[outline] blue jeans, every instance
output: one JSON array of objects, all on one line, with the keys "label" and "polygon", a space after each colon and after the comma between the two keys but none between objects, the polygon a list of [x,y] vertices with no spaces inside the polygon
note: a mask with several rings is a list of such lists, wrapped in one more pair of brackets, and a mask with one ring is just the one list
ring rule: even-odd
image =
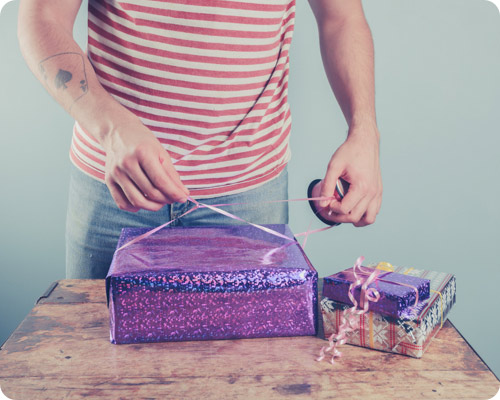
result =
[{"label": "blue jeans", "polygon": [[[72,165],[66,226],[66,279],[100,279],[106,277],[122,227],[156,227],[179,216],[195,206],[191,201],[165,206],[157,212],[141,210],[136,213],[119,210],[111,196],[106,185],[86,175]],[[222,209],[248,221],[259,224],[281,224],[288,223],[288,203],[259,204],[260,201],[288,199],[288,176],[286,167],[278,177],[260,187],[238,194],[199,200],[203,203],[210,205],[224,203],[249,203],[244,205],[222,207]],[[194,226],[232,224],[239,222],[206,208],[201,208],[173,222],[170,226]]]}]

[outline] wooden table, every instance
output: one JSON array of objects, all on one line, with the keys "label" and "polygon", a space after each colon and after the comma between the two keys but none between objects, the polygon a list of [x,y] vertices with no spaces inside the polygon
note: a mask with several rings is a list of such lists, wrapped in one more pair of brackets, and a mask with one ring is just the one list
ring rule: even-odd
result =
[{"label": "wooden table", "polygon": [[343,349],[344,357],[333,366],[325,361],[320,363],[315,361],[319,349],[327,342],[317,337],[305,337],[116,345],[109,343],[109,327],[104,280],[60,280],[39,300],[33,309],[7,341],[0,352],[0,386],[7,396],[16,400],[25,399],[122,398],[126,399],[211,398],[224,399],[243,398],[271,399],[294,398],[373,399],[490,399],[498,392],[500,383],[494,375],[448,320],[421,360],[347,345]]}]

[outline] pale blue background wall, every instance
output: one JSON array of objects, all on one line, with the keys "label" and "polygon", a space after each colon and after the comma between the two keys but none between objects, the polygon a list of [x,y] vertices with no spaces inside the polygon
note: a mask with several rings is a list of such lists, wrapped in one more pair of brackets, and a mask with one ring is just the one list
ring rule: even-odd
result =
[{"label": "pale blue background wall", "polygon": [[[365,10],[375,39],[377,104],[379,127],[382,135],[381,150],[384,185],[384,202],[376,225],[364,228],[341,226],[310,238],[306,251],[322,277],[350,266],[359,255],[364,255],[370,263],[384,260],[395,264],[455,273],[458,280],[458,300],[450,319],[496,374],[500,375],[499,257],[500,140],[500,15],[494,5],[483,0],[364,0]],[[0,16],[0,228],[0,343],[4,341],[29,311],[38,297],[52,281],[64,278],[64,225],[69,164],[68,151],[72,121],[45,92],[26,67],[19,53],[15,31],[18,1],[5,5]],[[314,19],[306,1],[298,0],[295,32],[291,57],[290,100],[293,118],[292,150],[294,157],[290,165],[290,198],[303,197],[309,180],[322,175],[331,154],[344,138],[346,130],[345,122],[330,90],[322,68]],[[312,216],[306,204],[294,204],[291,208],[291,225],[294,232],[305,231]],[[75,31],[80,44],[85,44],[85,10],[81,11]]]}]

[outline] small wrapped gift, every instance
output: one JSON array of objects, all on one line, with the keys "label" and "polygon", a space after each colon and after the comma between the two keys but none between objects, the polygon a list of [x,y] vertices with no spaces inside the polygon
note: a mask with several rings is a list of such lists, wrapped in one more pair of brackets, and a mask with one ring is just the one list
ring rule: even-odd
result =
[{"label": "small wrapped gift", "polygon": [[145,233],[147,229],[127,228],[123,230],[106,280],[110,314],[110,334],[112,343],[126,343],[172,341],[315,335],[317,327],[317,273],[294,238],[287,225],[266,225],[271,229],[293,240],[277,237],[247,225],[227,225],[208,227],[183,227],[167,228],[121,249],[122,245]]},{"label": "small wrapped gift", "polygon": [[[368,288],[376,289],[380,295],[379,301],[370,303],[371,311],[398,318],[402,316],[405,310],[409,307],[415,305],[417,301],[421,301],[429,298],[430,292],[430,281],[419,277],[389,272],[380,271],[380,273],[375,281],[368,286]],[[352,306],[353,304],[348,295],[350,285],[356,280],[354,268],[351,268],[324,278],[323,296],[336,301]],[[363,267],[357,273],[365,279],[373,272],[373,268]],[[353,291],[354,299],[360,303],[361,286],[356,286]]]},{"label": "small wrapped gift", "polygon": [[[444,273],[400,267],[395,267],[395,272],[416,277],[424,277],[430,280],[431,295],[429,299],[419,302],[415,308],[409,308],[398,318],[391,317],[372,311],[356,316],[359,328],[350,333],[347,339],[347,343],[384,351],[402,354],[417,358],[421,358],[432,339],[437,333],[446,319],[449,311],[455,302],[456,280],[453,275]],[[342,319],[343,311],[351,306],[324,297],[320,304],[324,323],[325,336],[329,336],[333,333],[337,333]],[[370,303],[370,309],[375,303]]]}]

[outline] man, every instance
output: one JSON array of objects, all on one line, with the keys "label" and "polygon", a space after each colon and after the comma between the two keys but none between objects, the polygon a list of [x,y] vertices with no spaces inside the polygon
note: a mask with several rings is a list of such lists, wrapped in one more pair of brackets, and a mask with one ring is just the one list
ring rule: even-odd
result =
[{"label": "man", "polygon": [[[73,165],[67,224],[67,278],[104,278],[122,226],[154,226],[185,213],[194,205],[187,197],[209,203],[249,203],[245,206],[233,206],[229,211],[255,223],[288,223],[287,203],[263,207],[255,204],[263,200],[287,198],[287,164],[291,156],[288,145],[291,119],[287,98],[288,53],[292,38],[295,12],[295,0],[256,1],[210,0],[119,1],[115,0],[89,0],[89,37],[87,54],[83,53],[72,37],[73,24],[82,0],[21,0],[19,15],[19,40],[23,54],[30,68],[50,93],[76,120],[70,154]],[[382,189],[378,156],[379,135],[375,119],[372,38],[359,0],[309,0],[318,23],[322,55],[326,72],[349,126],[348,138],[333,154],[321,183],[314,188],[314,195],[332,198],[317,204],[323,219],[362,226],[373,223],[380,208]],[[183,225],[220,223],[222,217],[207,209],[201,209],[175,221]],[[350,183],[348,194],[340,201],[332,197],[339,177]]]}]

